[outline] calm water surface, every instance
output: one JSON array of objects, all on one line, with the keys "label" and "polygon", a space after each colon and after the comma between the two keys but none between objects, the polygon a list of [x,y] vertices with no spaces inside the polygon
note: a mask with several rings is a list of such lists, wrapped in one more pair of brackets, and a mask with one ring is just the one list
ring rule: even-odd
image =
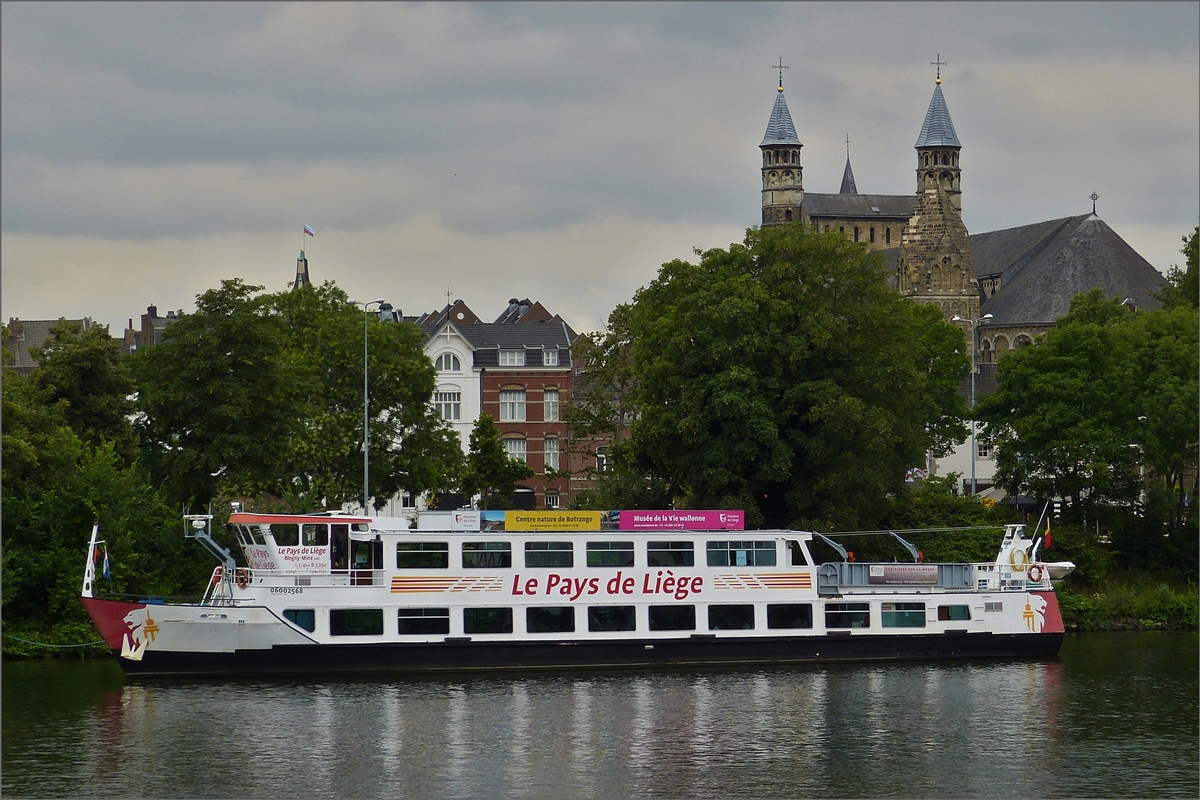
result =
[{"label": "calm water surface", "polygon": [[25,797],[598,797],[928,797],[1196,797],[1199,778],[1198,636],[1194,633],[1070,635],[1057,661],[823,666],[763,671],[509,677],[466,680],[332,680],[321,682],[125,682],[115,662],[14,662],[3,664],[3,795]]}]

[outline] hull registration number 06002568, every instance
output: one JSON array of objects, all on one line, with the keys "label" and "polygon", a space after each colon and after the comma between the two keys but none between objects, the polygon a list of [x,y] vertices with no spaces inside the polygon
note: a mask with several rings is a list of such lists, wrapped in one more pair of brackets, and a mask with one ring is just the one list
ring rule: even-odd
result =
[{"label": "hull registration number 06002568", "polygon": [[304,589],[300,587],[270,587],[270,594],[283,594],[294,595],[303,594]]}]

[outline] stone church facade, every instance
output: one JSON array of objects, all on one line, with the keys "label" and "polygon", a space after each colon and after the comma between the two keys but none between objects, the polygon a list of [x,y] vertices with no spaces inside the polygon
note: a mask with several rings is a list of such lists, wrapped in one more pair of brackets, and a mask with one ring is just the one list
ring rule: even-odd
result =
[{"label": "stone church facade", "polygon": [[[804,192],[800,142],[780,83],[762,144],[762,225],[803,224],[824,232],[835,231],[884,255],[897,291],[917,302],[940,306],[947,321],[957,317],[968,347],[974,348],[975,374],[959,388],[963,395],[983,396],[994,387],[995,362],[1005,351],[1031,343],[1065,314],[1074,295],[1099,287],[1110,297],[1120,297],[1131,309],[1159,307],[1156,297],[1166,279],[1096,214],[1094,194],[1092,213],[971,235],[962,220],[961,146],[942,90],[940,72],[916,144],[916,191],[911,195],[859,195],[848,155],[839,193]],[[991,489],[995,463],[986,445],[968,440],[946,459],[929,458],[929,474],[954,472],[974,476],[978,492]],[[964,493],[972,483],[964,478]]]}]

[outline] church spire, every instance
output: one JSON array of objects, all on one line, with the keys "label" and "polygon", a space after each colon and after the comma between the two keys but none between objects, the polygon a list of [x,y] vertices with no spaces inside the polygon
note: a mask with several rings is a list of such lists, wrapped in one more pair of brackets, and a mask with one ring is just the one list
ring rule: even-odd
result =
[{"label": "church spire", "polygon": [[301,250],[297,263],[297,268],[295,281],[293,285],[293,290],[299,289],[303,286],[311,285],[308,268],[308,262],[304,250]]},{"label": "church spire", "polygon": [[839,194],[845,194],[856,195],[857,191],[855,181],[850,162],[849,147],[849,139],[847,133],[846,144],[847,158]]},{"label": "church spire", "polygon": [[921,194],[936,186],[943,187],[955,209],[961,212],[961,173],[959,162],[961,147],[941,87],[940,67],[946,65],[938,55],[937,61],[930,63],[938,68],[934,91],[915,147],[918,159],[917,174],[917,193]]},{"label": "church spire", "polygon": [[803,197],[802,170],[800,163],[801,143],[798,138],[784,95],[782,80],[782,70],[788,68],[780,63],[771,67],[779,71],[780,78],[774,105],[760,149],[762,153],[762,226],[768,226],[801,221]]}]

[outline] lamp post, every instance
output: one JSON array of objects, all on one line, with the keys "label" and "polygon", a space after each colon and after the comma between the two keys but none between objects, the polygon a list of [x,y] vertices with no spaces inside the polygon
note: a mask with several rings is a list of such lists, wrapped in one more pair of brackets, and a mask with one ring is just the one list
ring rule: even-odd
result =
[{"label": "lamp post", "polygon": [[979,318],[971,320],[964,319],[957,315],[952,317],[952,322],[968,322],[971,329],[971,340],[970,344],[971,354],[970,400],[971,420],[971,493],[974,497],[977,493],[976,470],[977,446],[976,441],[976,421],[974,416],[976,366],[976,352],[977,348],[976,333],[978,325],[982,322],[990,319],[994,316],[989,313]]},{"label": "lamp post", "polygon": [[363,488],[362,505],[364,515],[368,513],[369,489],[369,394],[368,371],[368,306],[372,304],[380,304],[380,311],[386,306],[390,312],[391,308],[381,297],[375,300],[359,303],[352,299],[348,302],[354,305],[361,305],[364,313],[364,344],[363,367],[363,416],[364,420],[363,441]]}]

